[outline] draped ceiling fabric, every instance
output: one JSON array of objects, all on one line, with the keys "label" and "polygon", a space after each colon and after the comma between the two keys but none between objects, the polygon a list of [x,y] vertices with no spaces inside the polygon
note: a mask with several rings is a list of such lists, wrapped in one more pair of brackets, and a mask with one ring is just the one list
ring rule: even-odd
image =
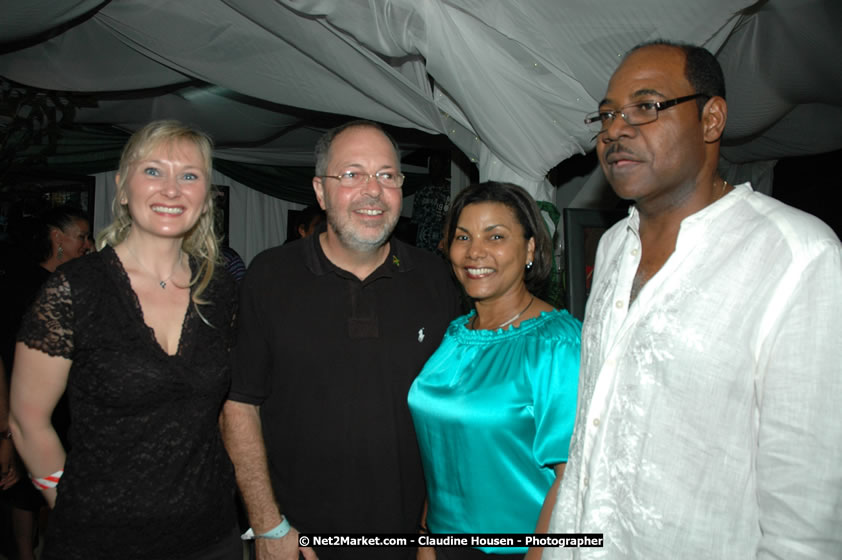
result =
[{"label": "draped ceiling fabric", "polygon": [[[509,180],[526,186],[538,199],[554,201],[556,197],[545,173],[566,158],[592,150],[593,142],[581,118],[595,107],[623,53],[641,41],[663,38],[703,44],[721,59],[728,83],[729,121],[723,143],[724,165],[735,164],[728,178],[768,177],[772,162],[780,157],[829,151],[842,147],[842,41],[838,32],[842,19],[842,2],[835,0],[606,0],[597,3],[583,0],[83,0],[0,0],[0,75],[13,83],[91,97],[93,102],[75,109],[72,137],[87,125],[91,131],[135,130],[153,118],[173,117],[198,124],[215,138],[221,162],[311,168],[313,143],[320,132],[350,117],[370,118],[411,132],[407,141],[412,147],[441,143],[445,136],[478,165],[481,179]],[[310,195],[310,186],[296,175],[281,191],[297,202]],[[583,196],[565,196],[573,204],[587,204],[588,189],[605,188],[598,170],[585,182]],[[0,125],[8,125],[10,115],[0,115]]]}]

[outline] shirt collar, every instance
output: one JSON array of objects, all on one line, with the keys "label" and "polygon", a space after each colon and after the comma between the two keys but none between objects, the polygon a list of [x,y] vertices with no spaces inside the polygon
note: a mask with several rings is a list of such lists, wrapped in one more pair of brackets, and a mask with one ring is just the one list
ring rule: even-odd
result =
[{"label": "shirt collar", "polygon": [[[683,219],[680,226],[679,233],[691,229],[695,229],[699,227],[704,227],[721,213],[735,204],[753,192],[750,182],[746,182],[738,185],[734,185],[734,189],[718,200]],[[635,205],[631,205],[629,209],[629,216],[627,220],[627,228],[636,234],[639,232],[640,220],[639,213]]]},{"label": "shirt collar", "polygon": [[[406,245],[393,236],[390,239],[390,251],[385,261],[366,278],[366,282],[382,277],[390,277],[397,273],[412,271],[416,265]],[[330,273],[334,273],[344,277],[349,276],[356,278],[348,272],[335,265],[326,257],[319,241],[319,235],[313,235],[303,240],[307,245],[305,256],[305,264],[314,275],[320,276]]]}]

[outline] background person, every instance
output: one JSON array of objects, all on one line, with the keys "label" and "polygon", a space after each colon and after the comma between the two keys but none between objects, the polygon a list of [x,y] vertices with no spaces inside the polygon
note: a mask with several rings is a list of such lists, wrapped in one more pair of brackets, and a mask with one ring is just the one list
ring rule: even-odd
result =
[{"label": "background person", "polygon": [[245,275],[246,270],[246,266],[242,258],[234,249],[229,246],[219,246],[222,263],[230,275],[234,278],[237,283],[241,282]]},{"label": "background person", "polygon": [[416,241],[416,246],[434,252],[439,253],[442,239],[442,231],[449,206],[451,186],[449,176],[450,159],[445,152],[435,152],[429,157],[428,166],[429,183],[418,190],[414,195],[412,209],[412,222],[417,224]]},{"label": "background person", "polygon": [[49,276],[60,265],[88,253],[92,247],[90,224],[83,210],[70,206],[57,206],[46,210],[20,223],[14,233],[15,242],[8,251],[9,261],[2,263],[0,274],[0,297],[3,301],[3,312],[0,318],[0,354],[10,370],[13,359],[16,333],[22,317]]},{"label": "background person", "polygon": [[39,237],[41,258],[39,262],[42,268],[53,273],[57,267],[61,264],[87,254],[92,248],[91,227],[86,215],[80,210],[67,206],[60,206],[46,210],[40,218],[43,230]]},{"label": "background person", "polygon": [[[217,418],[230,381],[226,358],[235,303],[233,279],[217,264],[217,244],[213,229],[210,138],[175,121],[154,121],[131,136],[121,158],[113,207],[114,221],[99,236],[100,251],[62,266],[48,281],[22,325],[16,350],[11,397],[11,425],[16,445],[53,511],[42,559],[235,559],[243,555],[235,524],[233,471],[221,441]],[[70,399],[72,448],[67,455],[50,423],[50,413],[66,388]]]},{"label": "background person", "polygon": [[306,238],[320,231],[322,225],[326,220],[326,215],[324,210],[317,205],[312,205],[306,207],[296,215],[296,221],[294,228],[295,237],[288,241],[293,241],[299,239]]},{"label": "background person", "polygon": [[[1,358],[0,361],[0,492],[10,489],[19,481],[21,471],[18,467],[14,448],[8,424],[8,387],[6,371]],[[23,547],[13,535],[12,519],[4,508],[1,515],[0,536],[4,536],[0,544],[0,553],[11,558],[19,557],[25,560],[34,560],[34,551],[32,551],[34,539],[29,534],[29,539],[23,543],[27,545]],[[23,548],[23,554],[17,554],[17,548]],[[22,513],[29,513],[24,509]],[[10,548],[14,544],[15,548]]]},{"label": "background person", "polygon": [[[473,302],[476,310],[451,322],[441,344],[412,385],[408,398],[421,451],[427,486],[426,526],[431,533],[518,533],[547,532],[550,513],[564,469],[574,419],[579,365],[580,323],[564,310],[557,310],[536,296],[549,277],[552,264],[552,244],[536,203],[523,188],[507,183],[489,182],[470,186],[456,195],[447,218],[445,240],[453,272]],[[469,548],[437,547],[435,553],[424,549],[419,557],[444,559],[501,558],[521,559],[527,548]]]},{"label": "background person", "polygon": [[[14,360],[15,339],[22,317],[34,300],[41,287],[58,266],[84,255],[91,250],[91,228],[86,214],[78,208],[63,205],[46,209],[20,226],[23,231],[15,232],[22,252],[19,258],[5,263],[0,286],[3,313],[0,322],[0,357],[6,365],[10,374]],[[11,523],[18,560],[34,560],[37,537],[39,512],[46,504],[39,491],[34,488],[25,475],[25,469],[14,451],[13,441],[0,442],[10,454],[9,473],[6,484],[0,484],[0,499],[11,506]],[[66,396],[62,396],[54,409],[51,421],[64,446],[69,446],[67,437],[70,419]]]},{"label": "background person", "polygon": [[0,359],[0,490],[5,490],[12,486],[18,480],[19,474],[14,461],[14,450],[11,439],[11,432],[8,426],[9,411],[8,396],[8,387],[5,369],[2,359]]}]

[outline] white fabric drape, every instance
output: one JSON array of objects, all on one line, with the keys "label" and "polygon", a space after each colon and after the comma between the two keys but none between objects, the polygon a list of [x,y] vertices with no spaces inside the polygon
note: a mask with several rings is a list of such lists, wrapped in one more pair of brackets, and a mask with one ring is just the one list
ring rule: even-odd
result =
[{"label": "white fabric drape", "polygon": [[[552,200],[551,187],[544,181],[545,173],[562,159],[590,148],[590,136],[582,122],[582,115],[594,107],[620,54],[641,41],[661,36],[706,44],[715,51],[739,19],[738,11],[752,4],[752,0],[713,0],[664,4],[664,0],[639,0],[633,10],[622,9],[621,19],[614,12],[624,4],[605,5],[538,0],[523,3],[504,0],[284,0],[257,2],[250,0],[125,0],[106,4],[93,18],[44,43],[14,53],[15,65],[0,64],[0,73],[14,72],[14,79],[38,86],[74,90],[116,90],[174,83],[180,76],[200,79],[249,96],[279,104],[375,119],[389,124],[448,135],[479,166],[480,178],[520,182],[539,199]],[[140,125],[151,117],[145,111],[120,123],[130,128]],[[89,63],[108,54],[102,65]]]},{"label": "white fabric drape", "polygon": [[[56,90],[95,92],[157,88],[155,94],[120,96],[77,110],[76,123],[107,122],[132,131],[153,118],[175,117],[194,122],[212,134],[225,157],[239,161],[309,165],[314,132],[299,124],[308,118],[287,109],[297,108],[365,118],[447,136],[478,165],[481,180],[496,179],[521,183],[539,199],[553,200],[554,194],[544,178],[547,171],[564,159],[593,147],[581,117],[596,106],[622,54],[640,41],[663,38],[701,44],[718,54],[726,74],[730,112],[722,156],[739,164],[838,149],[842,144],[842,75],[837,69],[842,50],[838,24],[842,19],[842,3],[834,0],[653,0],[589,2],[482,0],[127,0],[116,2],[68,1],[65,11],[54,7],[54,0],[30,0],[25,7],[4,8],[0,29],[19,42],[0,56],[0,75],[24,84]],[[49,38],[48,32],[91,9],[96,15]],[[195,85],[196,78],[218,88]]]},{"label": "white fabric drape", "polygon": [[302,209],[302,205],[288,202],[259,192],[233,180],[214,170],[214,184],[230,186],[229,213],[229,245],[238,252],[247,264],[259,253],[268,248],[282,244],[286,240],[287,226],[287,214],[290,209]]}]

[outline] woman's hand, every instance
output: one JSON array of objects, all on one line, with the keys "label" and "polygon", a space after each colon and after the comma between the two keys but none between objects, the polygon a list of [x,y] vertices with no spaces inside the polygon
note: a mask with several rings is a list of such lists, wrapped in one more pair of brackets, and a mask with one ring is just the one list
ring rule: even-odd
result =
[{"label": "woman's hand", "polygon": [[[546,495],[539,517],[535,532],[537,534],[547,533],[549,527],[551,515],[557,499],[559,487],[566,467],[566,463],[561,463],[554,466],[556,476],[554,481]],[[543,553],[543,547],[531,547],[525,556],[523,560],[536,560],[540,559]]]},{"label": "woman's hand", "polygon": [[436,556],[435,549],[434,547],[419,547],[417,550],[416,560],[435,560]]},{"label": "woman's hand", "polygon": [[[436,556],[435,549],[434,547],[418,547],[416,556],[416,560],[435,560]],[[428,503],[428,498],[425,498],[423,506],[421,519],[419,525],[419,530],[422,535],[428,533],[427,524],[426,526],[429,501]]]},{"label": "woman's hand", "polygon": [[4,438],[0,440],[0,490],[6,490],[15,484],[19,479],[19,474],[16,463],[14,447],[11,439]]}]

